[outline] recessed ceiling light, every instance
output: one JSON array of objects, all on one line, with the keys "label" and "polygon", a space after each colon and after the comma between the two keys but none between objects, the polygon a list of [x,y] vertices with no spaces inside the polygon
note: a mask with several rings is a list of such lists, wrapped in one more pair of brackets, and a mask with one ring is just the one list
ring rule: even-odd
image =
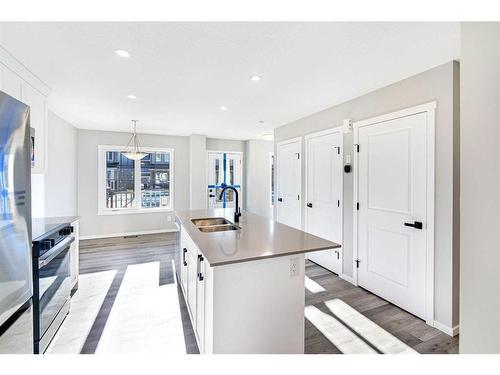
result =
[{"label": "recessed ceiling light", "polygon": [[130,53],[128,51],[122,50],[116,50],[115,53],[117,56],[124,58],[126,58],[130,57]]},{"label": "recessed ceiling light", "polygon": [[229,109],[225,106],[221,106],[220,109],[220,110],[224,111],[227,111]]},{"label": "recessed ceiling light", "polygon": [[258,75],[253,75],[249,78],[253,81],[258,81],[262,80],[262,77]]},{"label": "recessed ceiling light", "polygon": [[138,97],[134,96],[136,95],[131,94],[127,95],[127,98],[131,99],[135,99]]},{"label": "recessed ceiling light", "polygon": [[266,133],[262,135],[262,139],[266,140],[267,141],[272,141],[273,139],[274,138],[272,133]]}]

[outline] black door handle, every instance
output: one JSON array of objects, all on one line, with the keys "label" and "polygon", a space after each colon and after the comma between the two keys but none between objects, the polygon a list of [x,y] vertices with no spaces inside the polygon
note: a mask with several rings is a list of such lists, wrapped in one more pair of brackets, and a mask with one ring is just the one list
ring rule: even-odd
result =
[{"label": "black door handle", "polygon": [[307,203],[307,207],[312,208],[313,207],[312,203]]},{"label": "black door handle", "polygon": [[184,266],[187,266],[187,262],[186,262],[185,258],[187,251],[187,249],[185,248],[183,248],[183,262]]},{"label": "black door handle", "polygon": [[278,198],[279,203],[280,202],[283,202],[283,198]]},{"label": "black door handle", "polygon": [[421,222],[416,221],[413,223],[404,223],[404,225],[410,227],[414,227],[416,229],[421,229],[419,230],[423,229],[423,223]]},{"label": "black door handle", "polygon": [[216,196],[213,194],[209,194],[209,198],[213,198]]}]

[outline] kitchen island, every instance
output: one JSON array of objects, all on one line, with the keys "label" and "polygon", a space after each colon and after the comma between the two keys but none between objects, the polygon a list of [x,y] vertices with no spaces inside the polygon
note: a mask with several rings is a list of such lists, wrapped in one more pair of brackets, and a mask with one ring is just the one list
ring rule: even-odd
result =
[{"label": "kitchen island", "polygon": [[304,253],[340,247],[340,245],[254,214],[243,212],[238,223],[232,223],[234,210],[227,209],[181,211],[175,214],[180,228],[180,242],[177,266],[177,273],[192,323],[200,353],[304,353],[304,305],[305,301],[304,280]]}]

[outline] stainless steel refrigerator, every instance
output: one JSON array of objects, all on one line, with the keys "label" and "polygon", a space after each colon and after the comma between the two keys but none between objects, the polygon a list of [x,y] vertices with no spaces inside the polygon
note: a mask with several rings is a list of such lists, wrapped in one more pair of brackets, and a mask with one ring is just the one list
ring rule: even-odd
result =
[{"label": "stainless steel refrigerator", "polygon": [[30,110],[28,106],[0,91],[0,353],[33,353],[33,326],[32,303],[33,290],[32,273],[31,232],[31,163]]}]

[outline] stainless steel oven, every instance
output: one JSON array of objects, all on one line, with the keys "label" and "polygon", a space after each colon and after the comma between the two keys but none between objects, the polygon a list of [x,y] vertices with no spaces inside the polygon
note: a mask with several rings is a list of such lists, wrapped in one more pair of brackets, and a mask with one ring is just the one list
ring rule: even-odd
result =
[{"label": "stainless steel oven", "polygon": [[70,251],[71,245],[74,241],[74,237],[70,235],[72,231],[72,227],[67,226],[56,231],[40,241],[34,243],[34,255],[33,270],[34,278],[33,282],[34,292],[34,349],[35,353],[44,353],[63,321],[69,311],[71,287],[70,280]]}]

